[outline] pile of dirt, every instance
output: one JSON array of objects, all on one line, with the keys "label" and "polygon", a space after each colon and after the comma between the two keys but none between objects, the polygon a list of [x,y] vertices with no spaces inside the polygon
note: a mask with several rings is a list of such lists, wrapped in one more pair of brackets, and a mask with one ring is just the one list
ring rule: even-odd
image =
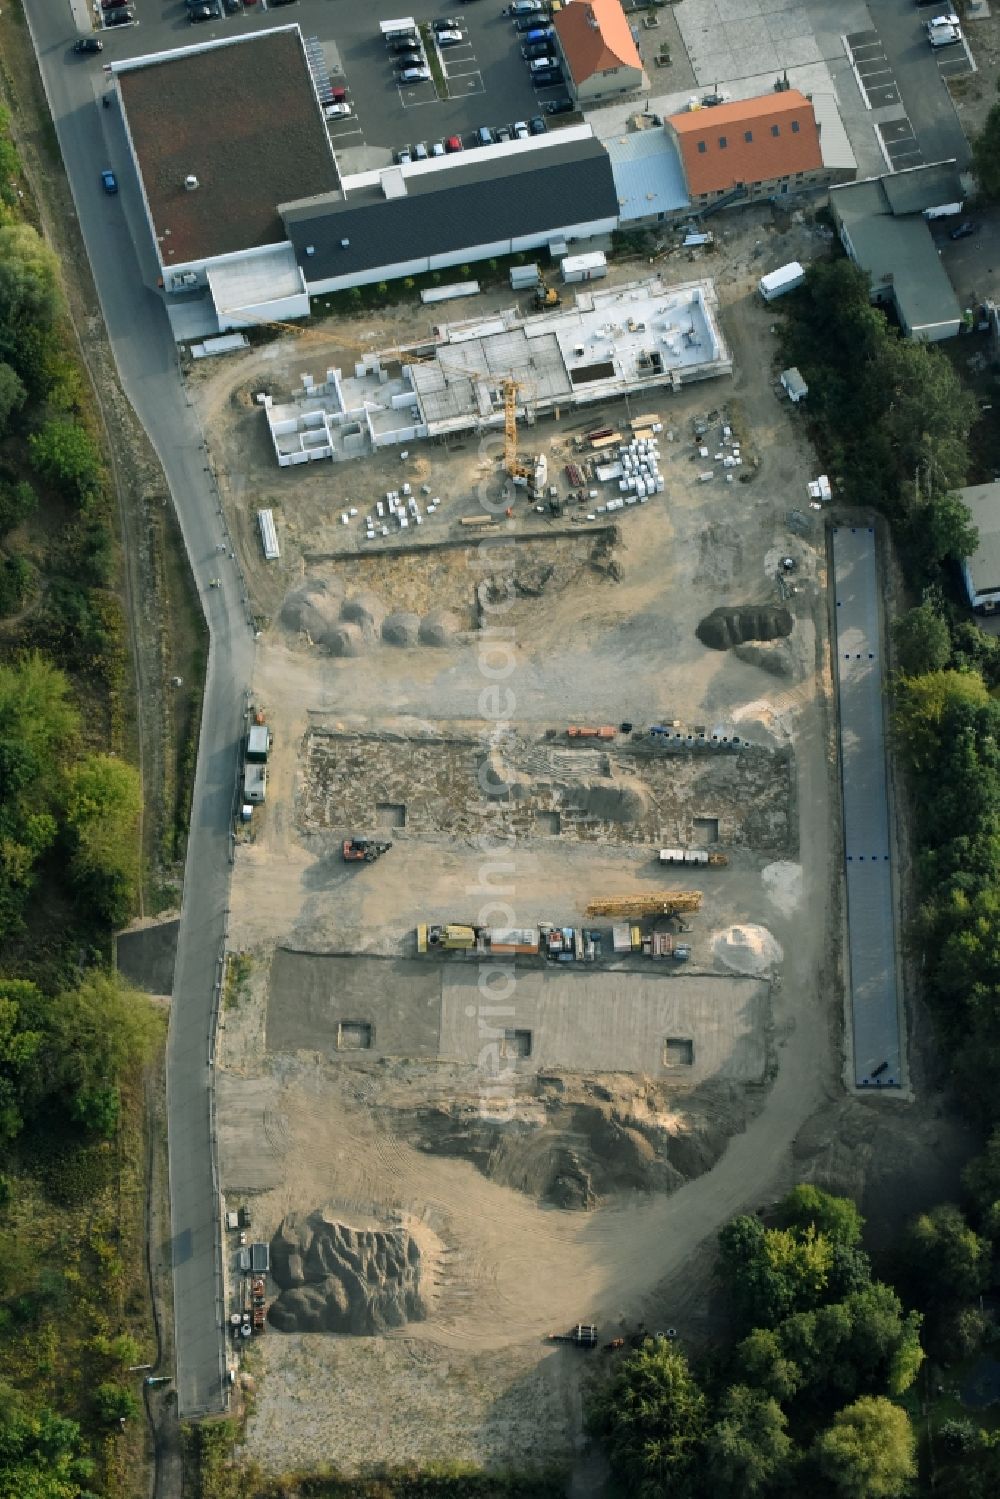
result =
[{"label": "pile of dirt", "polygon": [[371,643],[379,638],[386,611],[385,606],[380,598],[372,592],[365,591],[356,594],[344,601],[341,610],[341,619],[358,627],[367,643]]},{"label": "pile of dirt", "polygon": [[787,641],[782,641],[774,645],[753,643],[734,646],[733,655],[748,664],[756,666],[773,676],[790,677],[796,674],[796,658]]},{"label": "pile of dirt", "polygon": [[582,817],[599,821],[629,823],[641,821],[649,812],[650,796],[648,788],[640,781],[619,776],[612,776],[606,779],[593,782],[569,783],[563,789],[562,798],[566,807]]},{"label": "pile of dirt", "polygon": [[477,783],[485,798],[506,801],[519,801],[529,798],[532,793],[532,782],[530,776],[514,769],[500,749],[494,746],[479,761],[477,769]]},{"label": "pile of dirt", "polygon": [[770,932],[762,926],[747,923],[728,928],[715,935],[713,945],[716,956],[725,966],[740,973],[757,976],[768,974],[783,958],[783,949]]},{"label": "pile of dirt", "polygon": [[280,614],[281,623],[287,628],[297,633],[304,633],[314,642],[321,642],[339,618],[343,595],[343,587],[337,579],[312,577],[287,595],[281,607]]},{"label": "pile of dirt", "polygon": [[387,616],[382,625],[381,638],[384,643],[400,647],[411,647],[417,645],[419,637],[420,619],[416,613],[400,611]]},{"label": "pile of dirt", "polygon": [[745,1105],[735,1091],[709,1085],[686,1095],[684,1114],[667,1108],[656,1087],[619,1077],[606,1087],[590,1080],[575,1087],[569,1080],[537,1078],[538,1097],[523,1099],[513,1118],[493,1119],[483,1113],[478,1102],[460,1097],[411,1110],[393,1110],[392,1129],[429,1154],[467,1159],[489,1179],[566,1210],[590,1210],[620,1191],[672,1191],[712,1167],[723,1151],[731,1133],[746,1127]]},{"label": "pile of dirt", "polygon": [[425,645],[436,647],[448,646],[459,633],[460,625],[458,618],[449,611],[440,609],[431,612],[422,619],[419,630],[419,640]]},{"label": "pile of dirt", "polygon": [[324,1332],[369,1336],[427,1317],[427,1309],[420,1293],[421,1251],[414,1237],[406,1229],[355,1230],[316,1211],[306,1217],[291,1213],[281,1223],[270,1245],[272,1275],[282,1292],[271,1305],[268,1317],[273,1326],[282,1332]]},{"label": "pile of dirt", "polygon": [[330,627],[321,638],[320,643],[324,645],[332,655],[340,657],[353,657],[364,653],[366,641],[362,628],[359,624],[351,622],[342,622]]},{"label": "pile of dirt", "polygon": [[792,632],[793,620],[788,609],[772,606],[719,606],[702,619],[696,629],[697,638],[710,649],[724,650],[750,642],[779,640],[786,637]]}]

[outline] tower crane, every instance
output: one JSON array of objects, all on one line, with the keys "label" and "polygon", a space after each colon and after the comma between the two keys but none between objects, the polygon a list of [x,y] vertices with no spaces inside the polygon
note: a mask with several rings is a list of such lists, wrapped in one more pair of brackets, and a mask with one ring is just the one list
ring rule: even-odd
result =
[{"label": "tower crane", "polygon": [[[503,469],[508,478],[531,480],[535,471],[534,464],[522,461],[519,456],[517,421],[518,398],[526,388],[511,372],[499,378],[504,410],[504,438]],[[256,326],[273,329],[284,334],[293,335],[303,343],[320,341],[338,343],[348,351],[370,356],[375,350],[353,339],[343,337],[339,329],[335,333],[327,326],[316,328],[281,320],[262,318],[245,312],[240,315]],[[401,362],[422,363],[437,358],[443,365],[439,349],[429,353],[402,350],[397,346],[392,346],[392,352]],[[477,371],[456,365],[456,371],[467,378],[477,378]],[[495,376],[484,371],[478,377],[494,380]]]}]

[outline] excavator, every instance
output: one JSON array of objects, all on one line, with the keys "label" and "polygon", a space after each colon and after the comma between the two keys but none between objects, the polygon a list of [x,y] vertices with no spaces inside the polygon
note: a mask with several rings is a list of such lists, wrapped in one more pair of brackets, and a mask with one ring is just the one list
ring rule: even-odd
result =
[{"label": "excavator", "polygon": [[380,842],[364,837],[351,837],[343,840],[342,851],[344,862],[374,862],[384,853],[391,849],[392,842]]}]

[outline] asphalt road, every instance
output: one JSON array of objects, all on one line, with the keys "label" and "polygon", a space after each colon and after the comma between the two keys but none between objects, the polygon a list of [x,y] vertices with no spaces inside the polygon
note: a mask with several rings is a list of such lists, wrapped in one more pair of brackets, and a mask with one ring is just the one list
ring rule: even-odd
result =
[{"label": "asphalt road", "polygon": [[912,0],[868,0],[868,8],[881,40],[898,87],[901,103],[911,123],[924,161],[930,163],[955,158],[961,168],[969,163],[970,149],[939,69],[944,53],[952,53],[956,49],[942,49],[936,54],[926,40],[925,22],[930,16],[949,10],[947,5],[936,8],[917,7]]},{"label": "asphalt road", "polygon": [[216,550],[224,534],[201,436],[179,376],[175,348],[160,300],[144,283],[128,220],[135,222],[134,180],[124,177],[119,198],[102,193],[98,175],[110,159],[119,166],[116,111],[101,109],[101,59],[75,58],[69,49],[79,33],[70,6],[26,0],[26,12],[122,383],[159,456],[171,491],[188,553],[203,598],[211,637],[167,1049],[167,1095],[175,1308],[176,1380],[181,1417],[223,1409],[224,1335],[219,1266],[220,1204],[213,1171],[210,1056],[214,988],[224,936],[229,883],[234,778],[245,691],[252,678],[254,649],[235,565]]}]

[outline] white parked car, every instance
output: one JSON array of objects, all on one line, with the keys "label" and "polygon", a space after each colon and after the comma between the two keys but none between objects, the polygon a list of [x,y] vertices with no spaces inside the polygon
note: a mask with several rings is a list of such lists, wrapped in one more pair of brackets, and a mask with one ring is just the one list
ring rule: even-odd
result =
[{"label": "white parked car", "polygon": [[439,47],[447,47],[461,44],[464,40],[462,32],[457,30],[448,30],[436,32],[436,39]]},{"label": "white parked car", "polygon": [[345,118],[351,116],[351,106],[346,103],[333,103],[325,107],[324,114],[327,119]]},{"label": "white parked car", "polygon": [[515,139],[527,139],[530,135],[529,127],[526,121],[518,121],[513,124],[512,131]]},{"label": "white parked car", "polygon": [[431,76],[429,68],[422,66],[408,67],[397,75],[399,83],[412,83],[429,80]]},{"label": "white parked car", "polygon": [[962,38],[961,28],[958,17],[953,13],[948,13],[934,18],[927,23],[927,34],[930,45],[934,48],[955,44],[961,42]]}]

